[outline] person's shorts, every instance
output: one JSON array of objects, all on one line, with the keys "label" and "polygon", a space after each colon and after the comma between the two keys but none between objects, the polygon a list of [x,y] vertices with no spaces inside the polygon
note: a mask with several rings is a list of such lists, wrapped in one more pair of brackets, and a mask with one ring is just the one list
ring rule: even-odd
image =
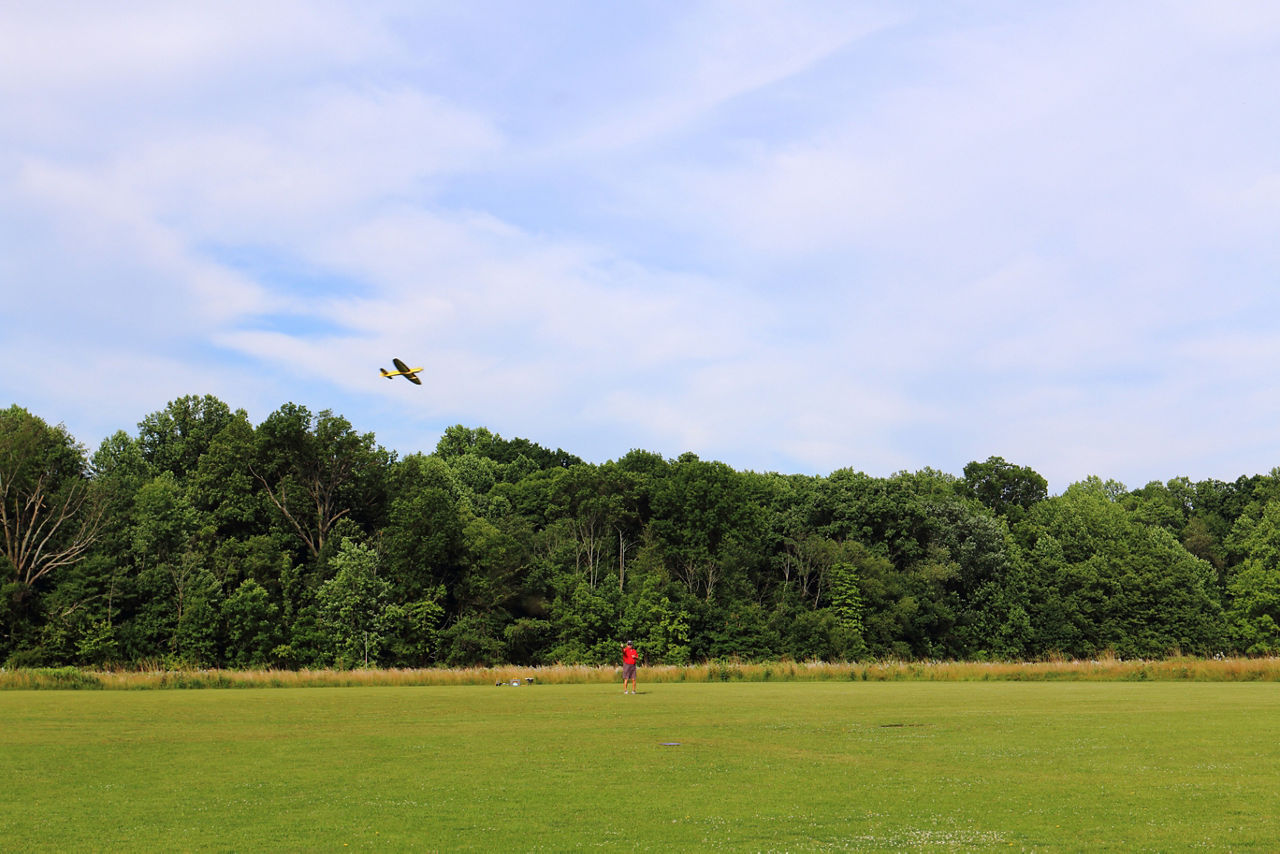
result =
[{"label": "person's shorts", "polygon": [[623,675],[624,680],[636,680],[636,663],[630,663],[628,664],[624,664]]}]

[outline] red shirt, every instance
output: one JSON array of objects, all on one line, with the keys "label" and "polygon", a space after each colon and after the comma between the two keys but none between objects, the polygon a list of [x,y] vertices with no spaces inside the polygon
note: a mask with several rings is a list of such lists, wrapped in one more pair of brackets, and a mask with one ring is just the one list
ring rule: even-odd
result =
[{"label": "red shirt", "polygon": [[638,659],[638,651],[629,645],[623,649],[623,660],[624,664],[635,664]]}]

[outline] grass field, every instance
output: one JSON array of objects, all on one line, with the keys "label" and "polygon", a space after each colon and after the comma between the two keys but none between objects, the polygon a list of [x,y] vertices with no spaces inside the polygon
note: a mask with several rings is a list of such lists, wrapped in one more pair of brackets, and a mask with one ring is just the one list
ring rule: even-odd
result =
[{"label": "grass field", "polygon": [[0,847],[17,850],[352,850],[562,850],[585,848],[774,851],[833,850],[1275,850],[1280,836],[1280,686],[1273,683],[1125,682],[843,682],[642,684],[640,696],[621,696],[619,685],[574,685],[265,689],[225,691],[0,691]]}]

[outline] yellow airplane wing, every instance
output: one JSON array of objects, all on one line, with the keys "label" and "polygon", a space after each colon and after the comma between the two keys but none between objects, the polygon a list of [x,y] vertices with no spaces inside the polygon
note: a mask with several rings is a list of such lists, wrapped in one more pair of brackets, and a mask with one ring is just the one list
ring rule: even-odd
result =
[{"label": "yellow airplane wing", "polygon": [[384,369],[380,369],[381,376],[388,378],[396,376],[403,376],[411,382],[417,385],[421,385],[421,381],[415,374],[425,369],[421,367],[409,368],[404,362],[397,358],[393,358],[393,362],[397,370],[393,371],[388,371]]}]

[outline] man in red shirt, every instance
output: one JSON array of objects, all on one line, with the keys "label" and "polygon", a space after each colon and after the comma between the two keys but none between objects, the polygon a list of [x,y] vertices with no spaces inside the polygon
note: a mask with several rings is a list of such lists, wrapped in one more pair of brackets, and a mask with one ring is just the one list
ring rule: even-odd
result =
[{"label": "man in red shirt", "polygon": [[[636,665],[638,658],[638,653],[629,640],[623,644],[622,652],[624,669],[623,673],[624,677],[624,694],[629,693],[636,694]],[[630,683],[631,691],[626,690],[628,683]]]}]

